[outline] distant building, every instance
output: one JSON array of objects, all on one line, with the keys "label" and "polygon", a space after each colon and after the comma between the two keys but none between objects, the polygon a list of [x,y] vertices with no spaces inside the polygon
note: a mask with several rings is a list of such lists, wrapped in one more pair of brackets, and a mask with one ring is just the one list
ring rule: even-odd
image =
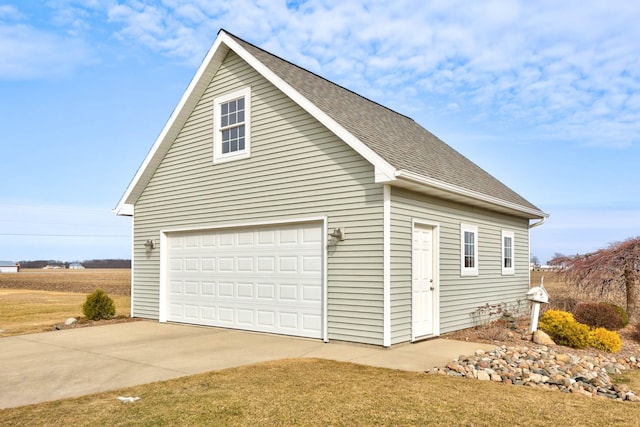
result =
[{"label": "distant building", "polygon": [[74,262],[74,263],[69,264],[69,269],[85,269],[85,268],[82,264],[78,262]]},{"label": "distant building", "polygon": [[19,270],[19,266],[17,263],[10,261],[0,261],[0,273],[17,273]]}]

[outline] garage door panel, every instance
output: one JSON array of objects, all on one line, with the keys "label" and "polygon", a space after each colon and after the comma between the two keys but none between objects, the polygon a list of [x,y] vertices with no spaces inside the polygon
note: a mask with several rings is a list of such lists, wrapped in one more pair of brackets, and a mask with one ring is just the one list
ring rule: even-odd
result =
[{"label": "garage door panel", "polygon": [[227,297],[231,298],[235,296],[234,288],[234,284],[232,283],[219,283],[218,288],[218,296],[221,297]]},{"label": "garage door panel", "polygon": [[288,334],[320,338],[322,327],[321,311],[323,291],[322,228],[320,224],[307,224],[249,229],[168,234],[169,321],[175,321]]},{"label": "garage door panel", "polygon": [[215,282],[202,282],[201,292],[203,297],[213,297],[215,296],[216,284]]},{"label": "garage door panel", "polygon": [[254,297],[254,284],[250,283],[239,283],[237,286],[237,297],[241,299],[253,299]]},{"label": "garage door panel", "polygon": [[201,308],[201,315],[202,319],[205,324],[210,324],[216,320],[216,307],[207,305],[202,305]]},{"label": "garage door panel", "polygon": [[317,273],[321,272],[322,268],[322,258],[318,256],[302,256],[302,272],[307,273]]},{"label": "garage door panel", "polygon": [[208,258],[202,258],[201,261],[202,262],[201,266],[201,271],[204,272],[215,272],[216,270],[216,258],[210,258],[206,257]]},{"label": "garage door panel", "polygon": [[252,257],[238,257],[237,260],[237,272],[238,274],[249,273],[253,273],[254,271],[254,258]]},{"label": "garage door panel", "polygon": [[298,297],[298,286],[294,284],[293,285],[289,284],[280,284],[278,288],[279,290],[279,297],[280,301],[297,301]]},{"label": "garage door panel", "polygon": [[258,300],[261,300],[267,302],[271,302],[275,299],[275,295],[276,283],[257,283],[257,296]]}]

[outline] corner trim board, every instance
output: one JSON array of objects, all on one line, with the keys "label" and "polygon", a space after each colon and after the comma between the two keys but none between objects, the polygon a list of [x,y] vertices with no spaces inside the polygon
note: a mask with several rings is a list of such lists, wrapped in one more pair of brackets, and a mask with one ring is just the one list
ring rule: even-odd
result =
[{"label": "corner trim board", "polygon": [[383,346],[387,347],[391,346],[391,188],[389,184],[384,184],[383,187]]}]

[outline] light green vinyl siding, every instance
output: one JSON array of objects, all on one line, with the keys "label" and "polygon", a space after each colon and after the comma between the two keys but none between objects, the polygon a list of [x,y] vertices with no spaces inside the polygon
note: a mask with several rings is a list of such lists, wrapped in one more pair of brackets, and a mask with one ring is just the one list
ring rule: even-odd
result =
[{"label": "light green vinyl siding", "polygon": [[[411,291],[412,221],[421,221],[439,225],[439,274],[440,334],[474,326],[478,320],[478,308],[487,304],[492,305],[496,304],[524,310],[528,306],[525,296],[529,286],[529,239],[528,220],[513,217],[422,195],[408,190],[393,187],[391,194],[391,229],[392,343],[404,342],[411,339]],[[478,226],[478,276],[460,276],[461,256],[460,223]],[[515,274],[502,276],[501,230],[514,231],[514,246]]]},{"label": "light green vinyl siding", "polygon": [[[329,228],[346,227],[347,239],[327,248],[328,278],[328,338],[382,345],[383,318],[382,186],[374,183],[374,169],[370,164],[249,66],[232,51],[220,68],[135,205],[134,236],[134,284],[133,288],[134,316],[158,319],[159,298],[160,248],[147,255],[143,244],[146,239],[159,240],[160,230],[179,228],[201,228],[326,216]],[[215,97],[243,88],[251,85],[251,158],[213,165],[213,101]]]}]

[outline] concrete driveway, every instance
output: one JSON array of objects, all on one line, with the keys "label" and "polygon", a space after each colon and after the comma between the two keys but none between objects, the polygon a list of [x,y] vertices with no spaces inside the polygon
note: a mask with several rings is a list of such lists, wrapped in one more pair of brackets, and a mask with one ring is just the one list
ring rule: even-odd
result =
[{"label": "concrete driveway", "polygon": [[424,371],[444,364],[462,354],[469,355],[478,349],[491,350],[491,345],[438,339],[393,347],[389,349],[355,344],[331,342],[215,328],[160,323],[149,321],[140,321],[96,327],[81,328],[11,337],[0,338],[0,409],[84,395],[180,377],[204,372],[281,359],[310,357],[344,361],[374,366],[413,371]]}]

